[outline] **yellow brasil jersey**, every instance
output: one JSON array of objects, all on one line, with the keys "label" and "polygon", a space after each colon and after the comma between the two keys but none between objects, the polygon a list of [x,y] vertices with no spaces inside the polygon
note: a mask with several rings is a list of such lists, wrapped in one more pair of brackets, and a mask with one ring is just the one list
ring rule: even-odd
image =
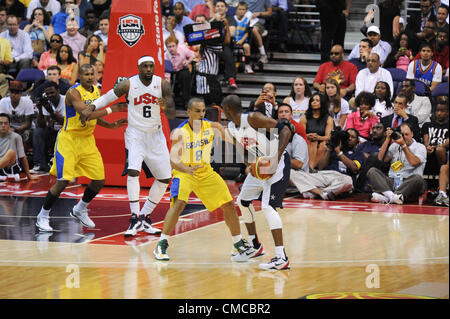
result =
[{"label": "yellow brasil jersey", "polygon": [[[77,136],[87,136],[92,135],[96,125],[97,121],[96,119],[88,122],[83,126],[80,120],[79,114],[76,111],[74,107],[66,104],[66,109],[64,121],[62,131],[69,132]],[[87,90],[80,84],[76,84],[70,88],[76,90],[81,94],[81,99],[85,105],[89,105],[99,98],[101,94],[97,86],[93,86],[93,93]]]},{"label": "yellow brasil jersey", "polygon": [[[181,162],[187,166],[203,165],[203,167],[197,170],[194,175],[198,176],[201,174],[209,173],[213,170],[210,164],[210,160],[214,136],[213,129],[209,120],[203,119],[205,120],[194,122],[194,131],[191,127],[188,120],[182,122],[179,126],[180,132],[182,135],[182,149]],[[197,124],[199,127],[201,122],[201,127],[197,128]]]}]

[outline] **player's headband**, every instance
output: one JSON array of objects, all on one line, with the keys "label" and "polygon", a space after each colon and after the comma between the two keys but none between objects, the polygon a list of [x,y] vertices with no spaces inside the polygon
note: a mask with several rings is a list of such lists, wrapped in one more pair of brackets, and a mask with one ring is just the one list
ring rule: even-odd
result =
[{"label": "player's headband", "polygon": [[138,65],[139,65],[145,62],[153,62],[154,64],[154,59],[150,56],[145,56],[141,57],[138,61]]}]

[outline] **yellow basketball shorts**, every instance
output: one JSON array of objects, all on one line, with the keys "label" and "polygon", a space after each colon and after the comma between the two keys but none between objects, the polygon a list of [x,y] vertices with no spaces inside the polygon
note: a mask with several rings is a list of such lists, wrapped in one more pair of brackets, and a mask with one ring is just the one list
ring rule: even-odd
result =
[{"label": "yellow basketball shorts", "polygon": [[103,161],[100,153],[96,145],[94,136],[92,135],[86,137],[74,136],[73,134],[62,131],[60,131],[55,144],[55,153],[52,168],[51,166],[50,174],[56,176],[58,180],[66,180],[70,181],[74,178],[84,176],[92,180],[104,180],[105,177]]},{"label": "yellow basketball shorts", "polygon": [[186,202],[187,203],[191,192],[194,192],[198,198],[202,201],[208,211],[213,211],[220,207],[224,204],[233,200],[229,190],[225,182],[221,177],[221,176],[214,171],[210,172],[206,175],[198,176],[192,176],[189,174],[179,172],[174,169],[173,174],[172,182],[170,190],[171,194],[171,201],[175,197]]}]

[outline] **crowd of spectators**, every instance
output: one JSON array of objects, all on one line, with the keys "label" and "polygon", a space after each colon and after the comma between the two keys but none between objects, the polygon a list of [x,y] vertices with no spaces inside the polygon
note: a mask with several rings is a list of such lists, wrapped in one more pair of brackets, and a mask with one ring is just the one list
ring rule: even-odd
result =
[{"label": "crowd of spectators", "polygon": [[[448,81],[449,62],[448,31],[448,7],[438,1],[420,0],[420,11],[415,12],[407,19],[402,18],[400,12],[403,1],[391,0],[378,1],[380,25],[373,24],[374,11],[370,11],[364,19],[360,42],[346,55],[343,43],[352,0],[315,1],[320,17],[321,41],[321,64],[311,84],[301,74],[293,79],[289,96],[278,96],[276,83],[265,83],[258,97],[250,103],[249,111],[257,111],[274,118],[284,117],[295,123],[299,130],[288,149],[292,158],[292,183],[304,198],[318,197],[332,201],[339,195],[356,192],[369,193],[372,201],[397,204],[416,199],[428,189],[437,190],[429,196],[436,204],[449,206],[445,188],[424,179],[424,174],[437,176],[448,170],[448,85],[443,90],[441,84]],[[15,148],[16,164],[29,176],[33,173],[48,172],[55,138],[64,117],[64,95],[68,88],[78,82],[78,68],[86,63],[96,66],[97,83],[100,87],[107,48],[111,0],[1,0],[0,7],[0,124],[22,138],[23,150]],[[257,77],[251,63],[268,64],[269,60],[266,38],[274,32],[278,35],[278,50],[284,52],[288,49],[289,12],[298,1],[294,0],[161,0],[166,68],[165,78],[171,82],[177,107],[183,109],[191,96],[203,97],[207,105],[221,105],[224,84],[231,90],[237,90],[236,73],[241,72]],[[223,43],[190,45],[186,41],[184,27],[192,23],[221,22]],[[21,70],[41,70],[46,77],[30,86],[15,79]],[[5,168],[11,168],[11,152],[1,149],[0,154],[0,175],[5,176]],[[32,169],[18,159],[25,153],[32,152]],[[0,145],[6,145],[6,135],[1,134]],[[223,83],[219,82],[219,74],[223,76]]]}]

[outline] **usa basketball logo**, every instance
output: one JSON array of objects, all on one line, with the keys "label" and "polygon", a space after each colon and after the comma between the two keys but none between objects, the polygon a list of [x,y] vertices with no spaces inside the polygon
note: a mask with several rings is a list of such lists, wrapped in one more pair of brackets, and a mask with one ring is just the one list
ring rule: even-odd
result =
[{"label": "usa basketball logo", "polygon": [[127,15],[119,18],[119,22],[117,30],[117,33],[121,38],[129,47],[133,47],[141,38],[144,33],[145,33],[143,24],[142,23],[142,18],[132,14]]}]

